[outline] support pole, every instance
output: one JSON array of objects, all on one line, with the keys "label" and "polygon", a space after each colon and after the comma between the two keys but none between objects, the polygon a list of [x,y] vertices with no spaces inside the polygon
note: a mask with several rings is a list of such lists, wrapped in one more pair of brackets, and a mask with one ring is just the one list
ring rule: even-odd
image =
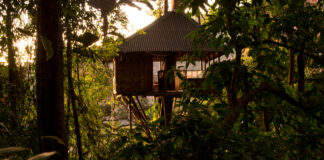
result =
[{"label": "support pole", "polygon": [[165,125],[168,126],[170,124],[172,116],[173,99],[173,96],[166,96],[164,100],[165,105],[164,109],[165,113]]},{"label": "support pole", "polygon": [[128,103],[129,111],[129,123],[130,131],[132,131],[132,116],[131,103]]},{"label": "support pole", "polygon": [[212,55],[212,60],[213,64],[215,59],[214,58],[214,52]]},{"label": "support pole", "polygon": [[147,121],[148,119],[146,115],[142,105],[138,97],[139,96],[135,96],[139,106],[142,112],[143,116]]},{"label": "support pole", "polygon": [[[173,101],[174,96],[167,95],[169,96],[163,96],[162,101],[162,112],[161,117],[164,116],[165,120],[165,125],[169,125],[171,121]],[[169,71],[174,67],[176,66],[176,58],[177,56],[173,53],[172,53],[168,55],[165,60],[165,64],[163,68],[163,69],[165,72]],[[169,76],[168,78],[166,74],[164,76],[165,85],[166,83],[164,90],[168,91],[172,91],[175,90],[175,80],[170,81]]]},{"label": "support pole", "polygon": [[203,70],[203,59],[201,57],[200,61],[201,65],[201,70]]},{"label": "support pole", "polygon": [[164,0],[163,14],[163,16],[164,14],[165,16],[168,11],[168,0]]}]

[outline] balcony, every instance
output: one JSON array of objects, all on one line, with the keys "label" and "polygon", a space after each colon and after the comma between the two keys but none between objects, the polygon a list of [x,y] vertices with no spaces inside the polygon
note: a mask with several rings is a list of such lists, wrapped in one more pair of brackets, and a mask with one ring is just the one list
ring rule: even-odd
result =
[{"label": "balcony", "polygon": [[[205,70],[178,70],[174,72],[175,78],[175,90],[178,91],[182,91],[181,85],[182,81],[177,75],[176,77],[176,72],[180,72],[181,75],[190,81],[198,82],[199,81],[203,79],[204,71]],[[160,70],[159,72],[158,70],[158,75],[153,75],[153,91],[164,91],[168,89],[166,89],[167,81],[168,81],[166,77],[166,71]]]}]

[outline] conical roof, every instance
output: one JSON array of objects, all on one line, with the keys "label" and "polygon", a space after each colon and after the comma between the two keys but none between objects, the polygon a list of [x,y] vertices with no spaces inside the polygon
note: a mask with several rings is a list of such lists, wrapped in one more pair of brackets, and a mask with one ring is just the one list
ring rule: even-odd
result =
[{"label": "conical roof", "polygon": [[[189,37],[185,38],[187,34],[195,30],[200,26],[197,22],[181,13],[169,12],[167,14],[161,17],[140,31],[130,36],[125,39],[124,43],[119,46],[120,52],[126,53],[127,52],[194,52],[194,46]],[[209,52],[216,51],[206,45],[202,45],[199,49],[204,52]]]}]

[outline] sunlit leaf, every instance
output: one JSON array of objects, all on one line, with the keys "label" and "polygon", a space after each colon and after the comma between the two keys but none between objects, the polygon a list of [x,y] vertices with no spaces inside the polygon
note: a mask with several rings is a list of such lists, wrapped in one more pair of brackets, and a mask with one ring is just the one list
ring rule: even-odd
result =
[{"label": "sunlit leaf", "polygon": [[53,52],[52,42],[45,37],[46,36],[41,36],[41,40],[44,48],[47,54],[46,59],[47,61],[51,59],[52,58],[54,53],[53,54],[54,50]]},{"label": "sunlit leaf", "polygon": [[55,151],[51,151],[53,152],[47,152],[41,153],[30,158],[27,160],[44,160],[48,159],[52,156],[58,153]]},{"label": "sunlit leaf", "polygon": [[20,147],[8,147],[4,148],[0,148],[0,154],[1,154],[7,153],[5,154],[10,153],[20,152],[26,150],[26,148]]}]

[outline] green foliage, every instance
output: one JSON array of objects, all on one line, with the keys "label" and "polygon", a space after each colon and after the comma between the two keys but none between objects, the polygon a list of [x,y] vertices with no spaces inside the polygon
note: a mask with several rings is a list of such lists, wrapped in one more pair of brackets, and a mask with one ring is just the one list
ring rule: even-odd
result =
[{"label": "green foliage", "polygon": [[34,95],[33,97],[34,89],[34,77],[31,77],[33,65],[30,65],[29,68],[25,66],[22,66],[18,75],[20,78],[20,82],[17,88],[16,97],[21,97],[15,101],[17,106],[15,110],[9,107],[10,99],[8,95],[10,87],[12,87],[8,82],[8,70],[7,66],[0,66],[0,125],[0,148],[4,148],[12,146],[20,146],[31,150],[28,152],[24,151],[18,154],[24,159],[31,156],[33,154],[38,151],[37,128],[37,120],[36,109],[34,105]]},{"label": "green foliage", "polygon": [[[324,118],[323,114],[324,76],[323,70],[324,58],[323,52],[324,36],[323,28],[324,24],[323,1],[321,0],[315,5],[306,5],[304,0],[287,1],[275,0],[218,0],[211,2],[196,0],[181,0],[179,11],[186,10],[192,15],[199,15],[205,10],[206,22],[197,30],[188,35],[194,42],[198,52],[187,56],[190,61],[206,55],[198,50],[199,43],[206,43],[220,54],[227,57],[234,55],[234,59],[218,62],[210,65],[204,74],[205,79],[201,87],[177,74],[183,81],[184,93],[174,109],[173,120],[169,126],[159,126],[165,120],[160,117],[161,108],[156,104],[145,112],[151,120],[147,125],[137,126],[131,130],[115,122],[108,121],[106,117],[113,116],[114,109],[123,107],[119,100],[113,98],[111,61],[113,57],[118,55],[118,47],[122,42],[123,36],[118,33],[117,23],[125,28],[127,22],[124,13],[117,11],[116,6],[125,4],[136,7],[135,1],[114,1],[98,0],[92,6],[101,9],[102,15],[109,17],[108,26],[109,36],[100,37],[101,31],[99,21],[102,17],[96,15],[92,8],[86,9],[86,1],[63,1],[62,19],[64,32],[64,45],[71,39],[73,80],[74,84],[81,131],[82,145],[85,159],[323,159],[324,141]],[[54,152],[38,154],[37,141],[34,64],[27,63],[19,68],[19,83],[17,95],[17,110],[9,107],[9,91],[12,86],[8,82],[8,66],[0,66],[0,148],[0,158],[23,159],[43,159],[55,154]],[[36,12],[35,1],[16,1],[10,1],[13,20],[21,21],[22,12],[28,14],[28,24],[20,26],[16,24],[11,29],[14,43],[21,37],[35,37],[35,18]],[[76,139],[69,98],[65,98],[65,103],[69,153],[70,159],[78,159]],[[304,57],[305,88],[302,92],[297,90],[302,76],[299,71],[298,63],[294,64],[294,80],[290,86],[287,82],[291,52],[294,58],[301,55]],[[0,4],[1,13],[0,34],[5,38],[0,39],[0,51],[5,51],[8,43],[5,24],[7,6]],[[51,44],[44,39],[43,44],[48,54],[48,60],[52,55]],[[63,144],[62,140],[49,136],[44,138],[57,141]],[[128,112],[122,112],[119,116],[124,118],[128,117]],[[140,2],[150,6],[147,0]],[[153,14],[159,15],[161,9]],[[97,43],[104,38],[101,44]]]},{"label": "green foliage", "polygon": [[[263,0],[255,1],[221,0],[212,2],[206,15],[207,21],[196,31],[189,35],[195,43],[207,43],[216,49],[220,54],[225,56],[234,55],[234,59],[214,63],[205,72],[205,79],[200,89],[195,84],[183,78],[184,93],[177,107],[182,111],[174,113],[172,123],[167,127],[158,127],[158,120],[150,124],[150,136],[145,135],[141,130],[135,130],[132,137],[117,142],[120,143],[124,142],[123,149],[118,151],[114,155],[114,159],[323,159],[324,142],[323,99],[323,67],[322,60],[323,56],[322,33],[324,25],[323,1],[319,1],[316,5],[306,5],[304,0],[291,1]],[[293,65],[296,70],[293,85],[288,85],[287,78],[289,72],[290,52],[295,57],[301,55],[305,58],[304,64],[306,81],[304,91],[298,90],[302,76],[300,69],[300,61]],[[203,1],[191,0],[183,0],[182,5],[183,9],[189,7],[193,15],[199,13],[198,9],[207,4]],[[205,56],[199,51],[192,56],[200,57]]]}]

